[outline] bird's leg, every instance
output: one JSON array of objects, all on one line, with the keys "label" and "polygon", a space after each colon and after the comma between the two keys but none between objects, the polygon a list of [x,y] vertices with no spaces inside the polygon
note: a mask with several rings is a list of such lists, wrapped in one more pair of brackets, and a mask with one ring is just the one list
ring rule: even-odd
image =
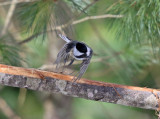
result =
[{"label": "bird's leg", "polygon": [[[69,61],[71,62],[67,65],[68,67],[72,65],[75,59],[73,58]],[[74,73],[75,71],[72,72],[67,75],[70,75]]]},{"label": "bird's leg", "polygon": [[66,55],[65,59],[64,60],[64,65],[62,69],[62,72],[64,72],[65,67],[67,60],[68,62],[69,56],[70,55]]},{"label": "bird's leg", "polygon": [[72,65],[74,61],[74,59],[71,59],[70,63],[66,66],[68,66]]}]

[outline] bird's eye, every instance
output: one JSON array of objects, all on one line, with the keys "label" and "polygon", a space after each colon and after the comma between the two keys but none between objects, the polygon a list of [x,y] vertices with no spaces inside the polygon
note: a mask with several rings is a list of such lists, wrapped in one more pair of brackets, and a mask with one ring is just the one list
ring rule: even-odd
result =
[{"label": "bird's eye", "polygon": [[81,43],[77,43],[76,46],[77,50],[83,53],[86,53],[87,52],[87,48],[85,44]]}]

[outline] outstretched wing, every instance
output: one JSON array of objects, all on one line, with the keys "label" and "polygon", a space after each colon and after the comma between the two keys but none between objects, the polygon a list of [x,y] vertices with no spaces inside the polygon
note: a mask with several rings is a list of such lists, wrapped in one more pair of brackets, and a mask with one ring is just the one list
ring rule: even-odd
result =
[{"label": "outstretched wing", "polygon": [[71,39],[67,38],[69,37],[64,36],[61,34],[59,34],[59,38],[60,37],[65,41],[68,43],[71,42]]},{"label": "outstretched wing", "polygon": [[[88,67],[88,66],[90,63],[90,61],[91,57],[90,57],[87,59],[83,60],[83,61],[80,66],[80,70],[75,76],[73,79],[73,83],[74,82],[80,79],[86,71]],[[77,77],[76,78],[76,76],[77,76]]]},{"label": "outstretched wing", "polygon": [[56,65],[57,63],[56,68],[56,69],[59,68],[60,63],[63,62],[65,62],[63,63],[67,62],[67,58],[69,57],[69,53],[67,51],[66,53],[68,46],[68,44],[65,44],[58,54],[57,57],[56,61],[55,62]]},{"label": "outstretched wing", "polygon": [[56,65],[57,63],[56,69],[59,68],[60,63],[63,62],[64,64],[65,65],[68,60],[70,56],[70,52],[72,48],[73,48],[75,43],[73,42],[69,42],[71,43],[66,43],[62,48],[59,53],[58,52],[57,58],[55,62]]}]

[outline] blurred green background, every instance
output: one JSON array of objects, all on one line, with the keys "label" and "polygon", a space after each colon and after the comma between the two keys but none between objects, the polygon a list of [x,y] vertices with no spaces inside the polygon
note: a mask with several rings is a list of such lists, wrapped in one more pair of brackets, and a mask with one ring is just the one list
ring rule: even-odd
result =
[{"label": "blurred green background", "polygon": [[[0,0],[0,62],[9,65],[31,68],[41,68],[45,70],[53,71],[53,67],[48,69],[48,66],[52,66],[56,58],[57,53],[64,44],[64,42],[56,35],[61,32],[70,38],[78,41],[82,41],[89,45],[93,49],[94,53],[91,62],[87,71],[83,77],[88,79],[119,84],[143,87],[154,88],[158,89],[160,84],[159,77],[159,67],[160,69],[159,60],[160,20],[160,2],[157,0],[153,1],[149,0],[70,0],[31,0],[27,1],[23,0],[13,5],[14,0]],[[100,102],[93,101],[77,98],[67,97],[60,94],[50,94],[46,92],[38,92],[29,90],[10,87],[0,86],[0,119],[65,119],[143,119],[156,119],[157,117],[155,111],[136,108]],[[89,18],[79,23],[74,22],[84,18]],[[67,25],[63,28],[61,25]],[[57,28],[61,26],[61,30]],[[94,20],[93,18],[89,16],[94,16]]]}]

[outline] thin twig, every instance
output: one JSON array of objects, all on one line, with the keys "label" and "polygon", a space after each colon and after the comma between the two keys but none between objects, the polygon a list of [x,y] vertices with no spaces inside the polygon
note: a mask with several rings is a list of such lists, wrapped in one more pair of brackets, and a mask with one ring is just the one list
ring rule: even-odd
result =
[{"label": "thin twig", "polygon": [[72,25],[73,23],[73,25],[78,24],[82,22],[84,22],[88,20],[100,19],[109,18],[120,18],[124,16],[122,15],[115,15],[109,14],[105,14],[105,15],[91,16],[86,17],[79,20],[73,21]]},{"label": "thin twig", "polygon": [[0,98],[0,110],[10,119],[22,119],[20,117],[16,115],[6,102],[4,99]]},{"label": "thin twig", "polygon": [[53,105],[53,101],[49,98],[47,99],[44,101],[43,100],[44,104],[44,118],[42,119],[53,119],[54,116],[54,119],[59,119],[56,112],[57,108],[56,110],[54,103]]},{"label": "thin twig", "polygon": [[107,8],[105,12],[107,12],[111,9],[117,4],[122,1],[120,0],[118,0],[118,1],[114,3],[109,7]]},{"label": "thin twig", "polygon": [[17,0],[12,0],[12,4],[11,4],[9,9],[8,12],[5,23],[3,29],[1,33],[1,36],[3,36],[6,32],[10,23],[12,16],[16,7],[16,4]]},{"label": "thin twig", "polygon": [[[73,21],[72,25],[75,25],[86,21],[89,20],[101,19],[108,18],[119,18],[123,17],[123,15],[119,15],[105,14],[105,15],[91,16],[86,17],[79,20]],[[36,34],[35,34],[20,42],[17,44],[21,45],[32,40],[34,38],[46,32],[41,32]],[[60,30],[67,27],[68,25],[69,24],[66,24],[62,25],[55,27],[50,30],[45,31],[47,32],[50,32],[56,30]]]},{"label": "thin twig", "polygon": [[[40,67],[39,68],[39,69],[49,71],[53,71],[54,68],[55,70],[55,65],[51,64],[45,64]],[[91,63],[102,62],[105,60],[109,59],[111,57],[106,56],[108,57],[104,57],[93,59],[92,58]],[[73,65],[75,65],[80,64],[77,60]]]},{"label": "thin twig", "polygon": [[[72,25],[73,21],[83,14],[83,13],[97,2],[100,0],[94,0],[94,1],[86,6],[82,11],[85,11],[83,12],[82,12],[76,15],[65,24],[64,27],[66,27],[70,25]],[[62,28],[61,27],[61,29],[62,29]]]},{"label": "thin twig", "polygon": [[[29,37],[24,40],[19,42],[18,45],[21,45],[28,42],[42,34],[46,32],[39,32],[41,33],[37,33]],[[45,31],[48,32],[50,31]]]},{"label": "thin twig", "polygon": [[[22,39],[20,34],[17,29],[17,28],[14,23],[15,22],[11,21],[8,28],[8,33],[14,38],[12,39],[16,39],[18,41]],[[0,13],[1,11],[0,16],[2,18],[6,18],[7,14],[7,11],[9,11],[4,8],[6,7],[0,7]]]},{"label": "thin twig", "polygon": [[[26,2],[34,2],[39,0],[19,0],[15,2],[16,4]],[[0,2],[0,6],[3,6],[12,4],[12,1],[9,1],[5,2]]]},{"label": "thin twig", "polygon": [[[123,52],[118,52],[116,53],[111,56],[107,56],[96,58],[91,60],[91,63],[94,63],[101,62],[107,65],[108,65],[110,64],[105,61],[114,57],[112,56],[115,56],[116,58],[116,56],[121,54]],[[55,65],[51,64],[45,64],[38,68],[39,69],[49,71],[53,71],[54,68],[55,70]],[[74,65],[81,64],[77,61],[74,61],[76,62],[72,65]],[[69,69],[69,71],[70,71],[70,70]]]},{"label": "thin twig", "polygon": [[[79,20],[76,20],[71,23],[71,25],[75,25],[86,21],[89,20],[101,19],[108,18],[121,18],[124,16],[122,15],[114,15],[110,14],[106,14],[104,15],[92,16],[88,16]],[[67,24],[65,24],[52,28],[52,30],[60,30],[67,27],[68,26],[68,22]]]},{"label": "thin twig", "polygon": [[[71,19],[68,21],[70,22],[68,22],[64,25],[56,26],[58,27],[51,28],[51,30],[47,30],[46,32],[53,31],[53,30],[57,30],[62,31],[62,29],[67,27],[68,26],[72,24],[73,20],[79,17],[82,13],[82,12],[78,14]],[[21,44],[20,45],[29,41],[30,41],[35,37],[40,34],[45,33],[43,32],[39,33],[37,33],[37,34],[29,37],[29,40],[27,37],[27,39],[20,42],[17,44]],[[94,1],[85,7],[82,11],[85,11],[93,5],[98,1],[100,0],[94,0]]]},{"label": "thin twig", "polygon": [[27,90],[23,88],[21,88],[19,93],[18,100],[18,104],[19,108],[23,108],[21,107],[23,106],[26,99]]}]

